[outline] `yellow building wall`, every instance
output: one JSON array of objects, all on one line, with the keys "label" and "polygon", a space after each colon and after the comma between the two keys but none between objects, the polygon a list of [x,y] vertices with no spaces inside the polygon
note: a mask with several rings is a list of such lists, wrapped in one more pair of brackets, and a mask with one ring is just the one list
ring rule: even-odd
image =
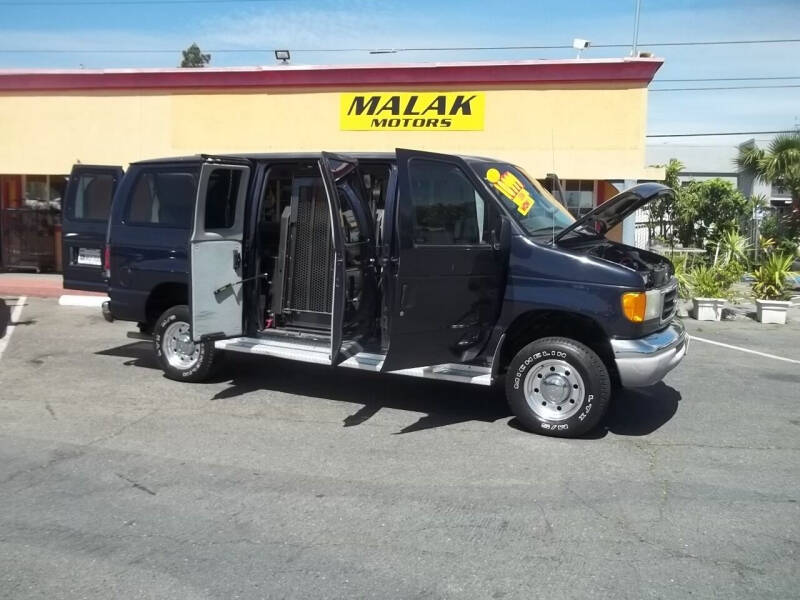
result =
[{"label": "yellow building wall", "polygon": [[[553,170],[565,179],[638,179],[652,173],[644,165],[647,90],[645,84],[568,84],[558,85],[492,88],[469,86],[468,91],[485,91],[485,125],[483,131],[341,131],[339,124],[339,95],[342,90],[293,90],[163,92],[0,93],[0,173],[52,174],[68,172],[74,162],[124,165],[142,159],[200,153],[303,151],[391,151],[398,147],[490,156],[513,161],[538,178]],[[432,90],[450,91],[455,89],[415,86],[407,91]]]}]

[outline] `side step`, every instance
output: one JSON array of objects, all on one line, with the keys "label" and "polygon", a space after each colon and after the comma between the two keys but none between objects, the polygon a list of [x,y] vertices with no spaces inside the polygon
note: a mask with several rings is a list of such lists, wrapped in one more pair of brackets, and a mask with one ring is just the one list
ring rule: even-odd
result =
[{"label": "side step", "polygon": [[[328,343],[303,342],[284,340],[273,340],[257,338],[241,337],[217,341],[215,345],[216,349],[282,358],[303,362],[325,365],[330,365],[330,347]],[[491,385],[491,370],[487,367],[456,364],[437,365],[412,368],[390,372],[394,374],[482,385]],[[385,355],[361,352],[340,363],[339,367],[350,368],[375,372],[380,372]]]}]

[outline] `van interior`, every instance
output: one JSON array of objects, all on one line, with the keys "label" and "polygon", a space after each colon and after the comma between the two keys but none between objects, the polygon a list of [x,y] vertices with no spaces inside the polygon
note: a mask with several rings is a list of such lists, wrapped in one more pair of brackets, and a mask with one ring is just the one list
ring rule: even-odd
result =
[{"label": "van interior", "polygon": [[[258,211],[259,218],[256,233],[256,258],[255,273],[266,274],[257,280],[256,322],[261,336],[326,337],[330,335],[333,294],[334,257],[331,216],[326,192],[317,160],[308,160],[269,165],[266,170]],[[357,204],[365,204],[352,194],[339,188],[340,216],[348,256],[358,255],[360,244],[368,240],[373,244],[379,244],[379,236],[374,233],[382,230],[382,219],[391,166],[387,163],[379,164],[359,164],[359,172],[363,186],[360,195],[367,199],[367,206],[360,210],[371,219],[371,227],[366,227],[356,216]],[[346,272],[345,315],[358,306],[362,286],[360,269]],[[378,312],[374,316],[377,325]]]}]

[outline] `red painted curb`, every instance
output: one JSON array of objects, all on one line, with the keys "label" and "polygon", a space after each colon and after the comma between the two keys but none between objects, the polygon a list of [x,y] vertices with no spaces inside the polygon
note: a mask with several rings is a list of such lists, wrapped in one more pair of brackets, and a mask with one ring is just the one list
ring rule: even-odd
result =
[{"label": "red painted curb", "polygon": [[15,278],[11,280],[3,277],[0,281],[0,296],[23,296],[49,298],[57,298],[64,294],[73,295],[100,296],[106,295],[101,293],[72,290],[65,290],[60,281],[55,282],[41,281],[27,281],[23,278]]}]

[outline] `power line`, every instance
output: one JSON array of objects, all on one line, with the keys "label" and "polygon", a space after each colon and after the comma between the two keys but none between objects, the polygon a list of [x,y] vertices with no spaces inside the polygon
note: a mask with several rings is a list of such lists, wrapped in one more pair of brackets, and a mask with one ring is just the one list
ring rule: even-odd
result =
[{"label": "power line", "polygon": [[794,130],[780,130],[778,131],[754,131],[732,132],[695,133],[665,134],[650,134],[645,136],[649,138],[661,138],[684,137],[699,137],[722,136],[755,135],[778,134],[798,133]]},{"label": "power line", "polygon": [[752,77],[735,77],[713,78],[694,78],[672,79],[667,79],[659,78],[652,80],[655,82],[705,82],[728,81],[750,81],[773,80],[791,80],[800,79],[800,76],[771,76],[765,77],[756,76]]},{"label": "power line", "polygon": [[176,4],[220,4],[243,3],[264,3],[285,2],[290,0],[118,0],[114,1],[102,0],[98,1],[86,0],[67,0],[63,1],[55,0],[35,0],[31,1],[25,0],[10,1],[0,2],[0,6],[102,6],[145,5]]},{"label": "power line", "polygon": [[[571,45],[506,45],[502,46],[398,47],[375,48],[363,47],[337,48],[289,48],[292,52],[301,53],[371,52],[376,53],[474,51],[543,50],[573,49]],[[157,2],[150,0],[121,0],[117,2],[94,2],[87,0],[70,0],[64,3],[47,1],[54,5],[73,4],[96,5],[155,4],[222,3],[245,2],[280,2],[288,0],[161,0]],[[733,40],[715,40],[680,42],[658,42],[638,45],[652,47],[721,45],[800,43],[800,38],[785,38],[779,39]],[[1,53],[175,53],[181,50],[159,49],[46,49],[0,49]],[[212,49],[206,51],[220,53],[272,53],[275,48],[263,49]],[[630,44],[616,43],[608,44],[592,44],[591,48],[628,48]],[[0,2],[0,6],[24,5],[28,6],[35,3],[18,3]]]},{"label": "power line", "polygon": [[732,86],[715,86],[693,87],[659,88],[650,88],[649,92],[665,92],[688,91],[731,90],[760,89],[799,88],[800,84],[781,84],[777,85],[754,85]]}]

